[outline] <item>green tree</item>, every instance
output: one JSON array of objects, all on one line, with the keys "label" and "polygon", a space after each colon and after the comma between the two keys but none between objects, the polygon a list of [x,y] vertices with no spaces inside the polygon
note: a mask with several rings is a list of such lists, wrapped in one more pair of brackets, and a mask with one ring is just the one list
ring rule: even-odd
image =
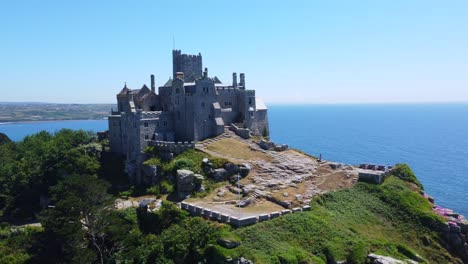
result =
[{"label": "green tree", "polygon": [[109,261],[120,248],[124,233],[128,231],[125,227],[125,223],[113,212],[112,197],[107,193],[108,183],[93,176],[87,175],[72,175],[67,177],[51,188],[52,197],[56,207],[47,210],[41,221],[45,229],[45,240],[51,242],[44,250],[45,255],[55,255],[55,262],[91,262],[97,259],[101,263]]}]

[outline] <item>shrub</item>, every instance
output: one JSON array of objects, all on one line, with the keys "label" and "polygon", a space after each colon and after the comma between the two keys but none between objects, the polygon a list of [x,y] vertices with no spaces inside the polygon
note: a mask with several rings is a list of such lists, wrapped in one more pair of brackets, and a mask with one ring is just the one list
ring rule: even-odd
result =
[{"label": "shrub", "polygon": [[160,184],[160,191],[162,194],[166,194],[174,192],[174,184],[169,180],[163,180]]}]

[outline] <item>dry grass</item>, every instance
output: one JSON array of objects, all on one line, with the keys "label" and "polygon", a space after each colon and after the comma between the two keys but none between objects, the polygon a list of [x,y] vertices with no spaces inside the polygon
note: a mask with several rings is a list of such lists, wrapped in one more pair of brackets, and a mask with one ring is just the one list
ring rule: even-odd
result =
[{"label": "dry grass", "polygon": [[257,160],[272,161],[271,157],[259,151],[253,150],[249,147],[249,145],[238,140],[231,138],[227,138],[214,142],[207,146],[208,150],[218,153],[228,158],[231,158],[243,160]]}]

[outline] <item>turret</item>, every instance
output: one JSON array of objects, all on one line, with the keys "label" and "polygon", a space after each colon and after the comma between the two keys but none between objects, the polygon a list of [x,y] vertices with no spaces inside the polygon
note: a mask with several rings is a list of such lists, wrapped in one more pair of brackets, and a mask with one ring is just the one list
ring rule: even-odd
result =
[{"label": "turret", "polygon": [[240,73],[240,80],[239,85],[243,87],[245,90],[245,75],[244,73]]},{"label": "turret", "polygon": [[237,72],[236,74],[234,71],[233,76],[232,86],[235,88],[237,87]]},{"label": "turret", "polygon": [[205,68],[203,74],[203,78],[206,79],[208,78],[208,68]]},{"label": "turret", "polygon": [[154,93],[155,93],[155,79],[154,75],[149,76],[151,77],[151,92]]}]

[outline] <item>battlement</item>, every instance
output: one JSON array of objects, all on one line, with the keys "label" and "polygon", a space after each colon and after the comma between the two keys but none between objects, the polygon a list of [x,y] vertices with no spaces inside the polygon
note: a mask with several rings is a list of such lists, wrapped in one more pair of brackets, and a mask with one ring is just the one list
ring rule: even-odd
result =
[{"label": "battlement", "polygon": [[251,96],[255,96],[255,90],[244,90],[244,93],[247,95]]},{"label": "battlement", "polygon": [[161,116],[162,112],[163,111],[141,111],[140,108],[137,112],[137,115],[139,115],[140,119],[157,118]]},{"label": "battlement", "polygon": [[163,152],[166,152],[173,153],[176,155],[181,153],[189,149],[191,149],[195,148],[195,142],[191,141],[192,142],[177,142],[161,141],[151,140],[149,143],[150,146],[154,146],[155,147],[159,150]]},{"label": "battlement", "polygon": [[216,86],[216,90],[220,92],[226,91],[227,92],[232,92],[237,91],[240,89],[235,87],[229,86]]}]

